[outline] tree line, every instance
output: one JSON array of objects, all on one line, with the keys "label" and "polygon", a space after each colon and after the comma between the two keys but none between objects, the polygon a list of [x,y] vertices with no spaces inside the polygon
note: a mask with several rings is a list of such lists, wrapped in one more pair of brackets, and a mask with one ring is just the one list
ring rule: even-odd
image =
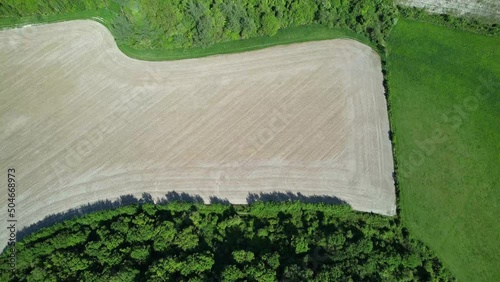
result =
[{"label": "tree line", "polygon": [[399,225],[396,218],[356,212],[346,205],[309,204],[297,202],[275,203],[257,202],[248,206],[234,206],[227,204],[216,204],[210,205],[176,202],[165,204],[136,204],[90,214],[62,222],[29,235],[17,243],[17,264],[15,274],[10,274],[7,250],[0,258],[0,281],[97,281],[278,281],[379,281],[384,280],[405,281],[454,280],[449,272],[426,246],[410,237]]},{"label": "tree line", "polygon": [[48,1],[30,0],[2,0],[0,4],[0,18],[40,17],[99,10],[107,10],[111,16],[106,20],[118,43],[140,50],[204,47],[220,42],[242,39],[265,35],[272,36],[283,28],[313,24],[319,24],[332,28],[344,28],[349,29],[368,38],[378,46],[380,50],[384,50],[386,38],[397,21],[400,12],[406,18],[436,23],[450,27],[490,35],[499,35],[497,23],[484,23],[476,19],[456,17],[451,15],[434,15],[418,8],[396,7],[393,0],[244,0],[225,1],[221,0],[55,0]]},{"label": "tree line", "polygon": [[57,0],[49,1],[27,0],[23,1],[13,0],[5,0],[0,3],[0,16],[7,17],[45,16],[51,15],[105,9],[114,12],[109,24],[118,42],[139,49],[159,49],[186,48],[194,46],[206,46],[219,42],[242,39],[265,35],[272,36],[281,28],[306,25],[315,23],[331,27],[347,28],[366,36],[379,45],[384,46],[386,37],[396,21],[397,9],[391,0],[269,0],[265,1],[255,0],[236,0],[232,1],[214,0],[82,0]]}]

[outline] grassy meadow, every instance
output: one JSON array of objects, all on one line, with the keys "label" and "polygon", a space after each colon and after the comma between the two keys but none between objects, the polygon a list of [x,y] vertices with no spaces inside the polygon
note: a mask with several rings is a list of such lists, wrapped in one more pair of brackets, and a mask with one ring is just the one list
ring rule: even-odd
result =
[{"label": "grassy meadow", "polygon": [[422,240],[433,249],[460,281],[493,281],[500,276],[499,262],[500,244],[500,225],[497,218],[500,213],[500,101],[500,38],[484,36],[429,24],[401,19],[389,37],[389,83],[392,126],[394,133],[400,195],[399,200],[402,222],[414,236]]}]

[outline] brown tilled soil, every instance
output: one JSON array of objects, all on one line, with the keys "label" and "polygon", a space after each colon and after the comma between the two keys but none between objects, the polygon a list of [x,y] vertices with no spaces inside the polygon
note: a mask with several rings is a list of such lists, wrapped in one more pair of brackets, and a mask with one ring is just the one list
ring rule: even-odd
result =
[{"label": "brown tilled soil", "polygon": [[[130,59],[118,50],[111,35],[105,27],[93,21],[73,21],[68,22],[0,31],[0,126],[1,168],[6,182],[7,168],[15,168],[18,187],[16,196],[18,228],[32,224],[51,214],[62,212],[81,205],[126,194],[140,196],[144,191],[159,199],[172,190],[201,196],[207,203],[212,195],[237,204],[247,203],[249,193],[269,193],[276,191],[336,197],[351,204],[354,209],[389,215],[395,214],[395,191],[392,178],[393,164],[380,60],[379,56],[367,46],[352,40],[333,40],[289,45],[244,53],[170,62],[148,62]],[[0,193],[1,221],[6,221],[7,192]],[[3,228],[0,234],[3,241],[8,232]]]}]

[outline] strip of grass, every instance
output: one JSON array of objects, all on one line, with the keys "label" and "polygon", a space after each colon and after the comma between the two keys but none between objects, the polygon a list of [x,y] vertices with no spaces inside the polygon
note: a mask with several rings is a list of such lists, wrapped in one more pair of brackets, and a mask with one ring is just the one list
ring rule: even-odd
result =
[{"label": "strip of grass", "polygon": [[500,276],[498,265],[500,225],[497,218],[500,213],[500,166],[499,162],[500,142],[500,70],[500,38],[484,36],[445,28],[427,23],[415,22],[401,19],[389,38],[389,82],[392,126],[394,131],[400,193],[401,220],[412,234],[429,245],[461,281],[493,281]]},{"label": "strip of grass", "polygon": [[334,28],[330,28],[317,24],[304,26],[292,27],[280,30],[277,34],[271,37],[267,36],[263,36],[242,40],[224,42],[215,44],[205,48],[195,47],[197,48],[161,50],[139,50],[123,45],[118,46],[124,53],[133,58],[152,61],[171,60],[175,60],[191,58],[202,57],[219,54],[237,53],[265,48],[273,46],[302,42],[332,39],[343,38],[348,38],[353,39],[370,46],[376,50],[376,47],[365,37],[347,29]]},{"label": "strip of grass", "polygon": [[12,28],[30,24],[42,24],[59,22],[72,20],[87,19],[95,19],[99,18],[103,20],[98,21],[105,24],[109,21],[110,23],[114,13],[106,9],[102,9],[102,10],[68,13],[46,16],[35,16],[18,18],[6,17],[0,18],[0,29]]}]

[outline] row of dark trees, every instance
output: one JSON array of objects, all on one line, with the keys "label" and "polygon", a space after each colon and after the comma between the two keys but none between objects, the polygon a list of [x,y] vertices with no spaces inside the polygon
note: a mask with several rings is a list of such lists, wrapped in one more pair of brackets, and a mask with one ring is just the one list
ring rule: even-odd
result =
[{"label": "row of dark trees", "polygon": [[26,237],[17,244],[17,265],[14,274],[9,273],[8,250],[0,258],[0,281],[107,281],[278,281],[374,281],[453,280],[449,273],[427,247],[409,237],[397,223],[395,218],[355,212],[345,205],[308,204],[296,202],[280,203],[267,203],[257,202],[249,206],[234,206],[226,204],[207,205],[176,202],[161,205],[137,204],[89,214],[42,229]]},{"label": "row of dark trees", "polygon": [[397,11],[392,0],[271,0],[264,1],[256,0],[235,0],[231,1],[215,0],[73,0],[58,0],[48,1],[28,0],[24,1],[12,0],[5,0],[0,3],[0,16],[7,17],[42,16],[105,9],[114,12],[110,25],[118,41],[138,49],[157,49],[205,46],[218,42],[247,38],[263,35],[273,36],[281,28],[319,23],[327,26],[347,28],[364,35],[376,43],[383,45],[385,37],[394,24]]}]

